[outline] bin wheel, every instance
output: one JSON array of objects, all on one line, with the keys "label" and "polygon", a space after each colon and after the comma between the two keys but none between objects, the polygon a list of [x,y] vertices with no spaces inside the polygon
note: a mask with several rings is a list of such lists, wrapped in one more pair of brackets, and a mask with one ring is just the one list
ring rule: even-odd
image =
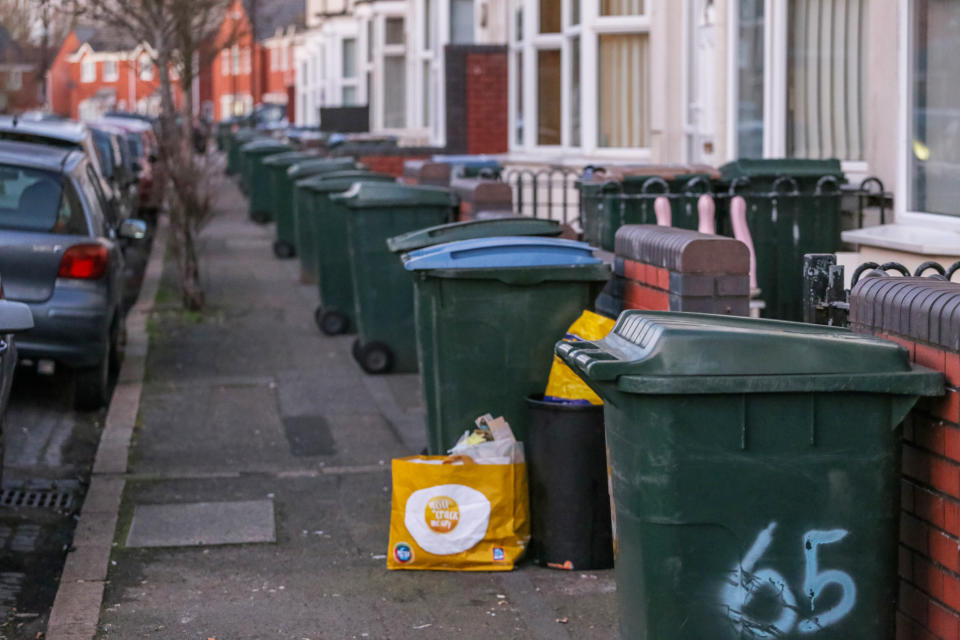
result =
[{"label": "bin wheel", "polygon": [[319,328],[325,334],[331,336],[340,335],[346,333],[349,328],[349,318],[342,312],[336,309],[324,310],[319,306],[315,313],[315,319]]},{"label": "bin wheel", "polygon": [[370,374],[379,374],[388,372],[392,369],[394,357],[392,352],[387,345],[381,342],[374,341],[364,345],[360,348],[358,361],[361,367],[366,372]]},{"label": "bin wheel", "polygon": [[352,342],[351,349],[351,353],[355,360],[359,363],[361,360],[361,356],[362,346],[358,337]]},{"label": "bin wheel", "polygon": [[268,214],[262,211],[257,210],[251,212],[250,216],[253,221],[258,224],[266,224],[269,220]]},{"label": "bin wheel", "polygon": [[295,250],[291,243],[284,241],[275,241],[273,244],[273,252],[275,256],[280,259],[287,259],[295,257]]}]

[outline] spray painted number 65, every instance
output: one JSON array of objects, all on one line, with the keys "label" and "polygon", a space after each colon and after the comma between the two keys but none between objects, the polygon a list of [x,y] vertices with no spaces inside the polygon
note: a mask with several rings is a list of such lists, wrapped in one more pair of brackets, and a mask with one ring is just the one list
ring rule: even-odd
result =
[{"label": "spray painted number 65", "polygon": [[[856,601],[856,587],[850,575],[838,570],[819,570],[818,547],[841,541],[848,533],[847,529],[810,530],[803,535],[803,551],[805,558],[805,577],[802,587],[804,606],[798,606],[797,599],[780,573],[770,568],[754,569],[772,542],[777,523],[772,521],[759,535],[741,562],[734,569],[721,594],[721,603],[734,627],[745,638],[777,638],[796,629],[801,634],[813,633],[841,621],[853,608]],[[744,612],[756,596],[764,593],[780,599],[780,608],[767,619],[756,619]],[[816,600],[831,583],[840,589],[840,596],[835,606],[823,612],[816,612]]]}]

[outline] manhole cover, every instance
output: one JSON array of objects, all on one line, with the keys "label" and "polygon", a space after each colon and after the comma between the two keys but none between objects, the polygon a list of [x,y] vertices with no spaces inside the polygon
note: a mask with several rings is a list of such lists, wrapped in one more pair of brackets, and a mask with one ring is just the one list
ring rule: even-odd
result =
[{"label": "manhole cover", "polygon": [[75,504],[75,493],[55,490],[33,490],[17,488],[3,490],[0,494],[0,507],[17,508],[25,507],[69,511]]}]

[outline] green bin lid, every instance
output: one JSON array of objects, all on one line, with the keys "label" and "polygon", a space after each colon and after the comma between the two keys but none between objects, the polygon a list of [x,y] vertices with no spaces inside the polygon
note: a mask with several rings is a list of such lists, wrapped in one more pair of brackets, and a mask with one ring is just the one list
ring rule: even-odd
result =
[{"label": "green bin lid", "polygon": [[263,161],[265,165],[272,166],[287,167],[301,161],[313,158],[318,157],[318,153],[314,151],[290,151],[271,155]]},{"label": "green bin lid", "polygon": [[470,239],[497,236],[559,236],[563,231],[558,221],[523,217],[507,217],[493,219],[451,223],[425,228],[387,239],[388,248],[395,253],[410,251],[439,244]]},{"label": "green bin lid", "polygon": [[372,208],[388,208],[424,206],[453,207],[457,205],[460,199],[450,190],[443,188],[409,185],[398,183],[374,182],[358,183],[345,193],[334,196],[335,199],[343,200],[345,205],[353,209]]},{"label": "green bin lid", "polygon": [[245,141],[248,142],[256,138],[269,139],[257,130],[242,128],[232,133],[235,140],[239,142]]},{"label": "green bin lid", "polygon": [[836,159],[819,160],[811,159],[740,159],[727,163],[719,168],[724,180],[732,180],[736,178],[776,178],[781,176],[817,179],[824,176],[832,176],[839,179],[843,177],[843,173],[840,161]]},{"label": "green bin lid", "polygon": [[246,143],[241,147],[241,151],[245,153],[255,153],[257,154],[286,151],[292,148],[289,144],[275,140],[271,138],[252,140]]},{"label": "green bin lid", "polygon": [[320,193],[338,193],[346,191],[352,187],[354,183],[367,181],[374,182],[392,182],[396,179],[388,174],[376,173],[357,170],[355,171],[338,171],[311,177],[297,182],[296,187]]},{"label": "green bin lid", "polygon": [[625,310],[606,339],[594,342],[559,342],[555,352],[587,382],[614,382],[621,391],[650,394],[767,393],[806,391],[868,392],[907,395],[936,395],[943,392],[943,375],[911,364],[907,350],[892,342],[839,328],[800,323],[719,315]]},{"label": "green bin lid", "polygon": [[350,157],[339,157],[335,158],[324,158],[308,159],[290,166],[287,172],[289,178],[295,181],[307,176],[315,175],[321,173],[327,173],[331,171],[349,169],[355,166],[354,159]]}]

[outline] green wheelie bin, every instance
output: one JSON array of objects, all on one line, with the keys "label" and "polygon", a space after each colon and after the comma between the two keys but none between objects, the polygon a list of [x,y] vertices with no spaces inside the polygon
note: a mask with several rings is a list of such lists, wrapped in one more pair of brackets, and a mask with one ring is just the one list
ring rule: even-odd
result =
[{"label": "green wheelie bin", "polygon": [[260,137],[263,135],[253,129],[245,128],[241,128],[236,131],[228,134],[225,140],[227,159],[225,171],[227,175],[238,175],[240,171],[240,149],[244,144]]},{"label": "green wheelie bin", "polygon": [[449,222],[455,214],[459,199],[449,189],[389,183],[364,182],[355,184],[349,191],[331,196],[333,203],[348,208],[348,250],[358,338],[354,354],[361,367],[368,373],[414,372],[418,370],[417,362],[413,300],[413,284],[400,262],[387,246],[387,239],[418,229]]},{"label": "green wheelie bin", "polygon": [[341,204],[330,199],[332,195],[345,192],[358,182],[395,182],[392,175],[360,170],[330,172],[303,180],[296,185],[305,203],[307,214],[301,217],[305,228],[305,235],[313,239],[307,248],[314,261],[320,303],[315,311],[314,318],[319,329],[326,335],[337,335],[353,332],[355,328],[353,288],[349,274],[350,270],[348,247],[348,210]]},{"label": "green wheelie bin", "polygon": [[404,267],[413,274],[417,344],[427,416],[427,440],[430,453],[441,455],[447,452],[478,415],[489,413],[506,418],[519,440],[526,440],[528,416],[526,397],[544,392],[553,360],[553,346],[585,309],[592,308],[594,300],[610,276],[610,267],[594,256],[594,249],[587,244],[558,238],[511,236],[484,238],[441,244],[404,255]]},{"label": "green wheelie bin", "polygon": [[[802,320],[802,290],[803,258],[806,253],[833,253],[841,249],[841,185],[845,180],[839,160],[773,159],[741,159],[722,166],[720,170],[728,189],[728,207],[734,207],[733,198],[740,196],[745,200],[747,225],[750,231],[756,256],[756,274],[759,297],[766,303],[762,315],[769,318],[798,321]],[[723,235],[733,235],[729,214],[720,218],[724,224]]]},{"label": "green wheelie bin", "polygon": [[891,342],[833,327],[728,316],[630,310],[623,313],[606,339],[592,342],[559,342],[555,352],[604,399],[604,422],[615,517],[615,565],[622,637],[664,640],[741,640],[747,638],[894,639],[897,586],[900,474],[900,422],[919,397],[943,393],[942,374],[910,364],[908,351]]},{"label": "green wheelie bin", "polygon": [[601,170],[594,169],[592,174],[579,180],[581,222],[585,241],[609,251],[614,251],[616,231],[625,224],[657,224],[654,204],[657,198],[666,197],[670,204],[671,226],[698,231],[699,225],[698,202],[701,196],[713,194],[714,181],[721,176],[715,169],[705,165],[663,164],[659,165],[632,165]]},{"label": "green wheelie bin", "polygon": [[356,166],[352,158],[318,158],[305,160],[288,168],[286,180],[292,187],[292,230],[294,241],[294,251],[300,262],[300,281],[305,284],[316,284],[315,232],[309,204],[304,198],[304,192],[297,187],[299,183],[310,178],[338,172],[355,170]]},{"label": "green wheelie bin", "polygon": [[[293,223],[293,194],[294,184],[287,175],[288,168],[301,162],[319,159],[318,152],[308,150],[283,153],[268,157],[264,160],[272,209],[272,215],[276,225],[276,238],[273,245],[274,255],[279,258],[293,258],[296,254],[295,239]],[[348,159],[342,161],[330,159],[338,165],[352,166],[352,161]]]},{"label": "green wheelie bin", "polygon": [[291,151],[292,147],[287,143],[271,139],[252,141],[242,147],[244,178],[247,184],[249,197],[249,215],[252,220],[259,223],[266,223],[272,221],[272,194],[269,187],[268,174],[263,162],[268,157]]}]

